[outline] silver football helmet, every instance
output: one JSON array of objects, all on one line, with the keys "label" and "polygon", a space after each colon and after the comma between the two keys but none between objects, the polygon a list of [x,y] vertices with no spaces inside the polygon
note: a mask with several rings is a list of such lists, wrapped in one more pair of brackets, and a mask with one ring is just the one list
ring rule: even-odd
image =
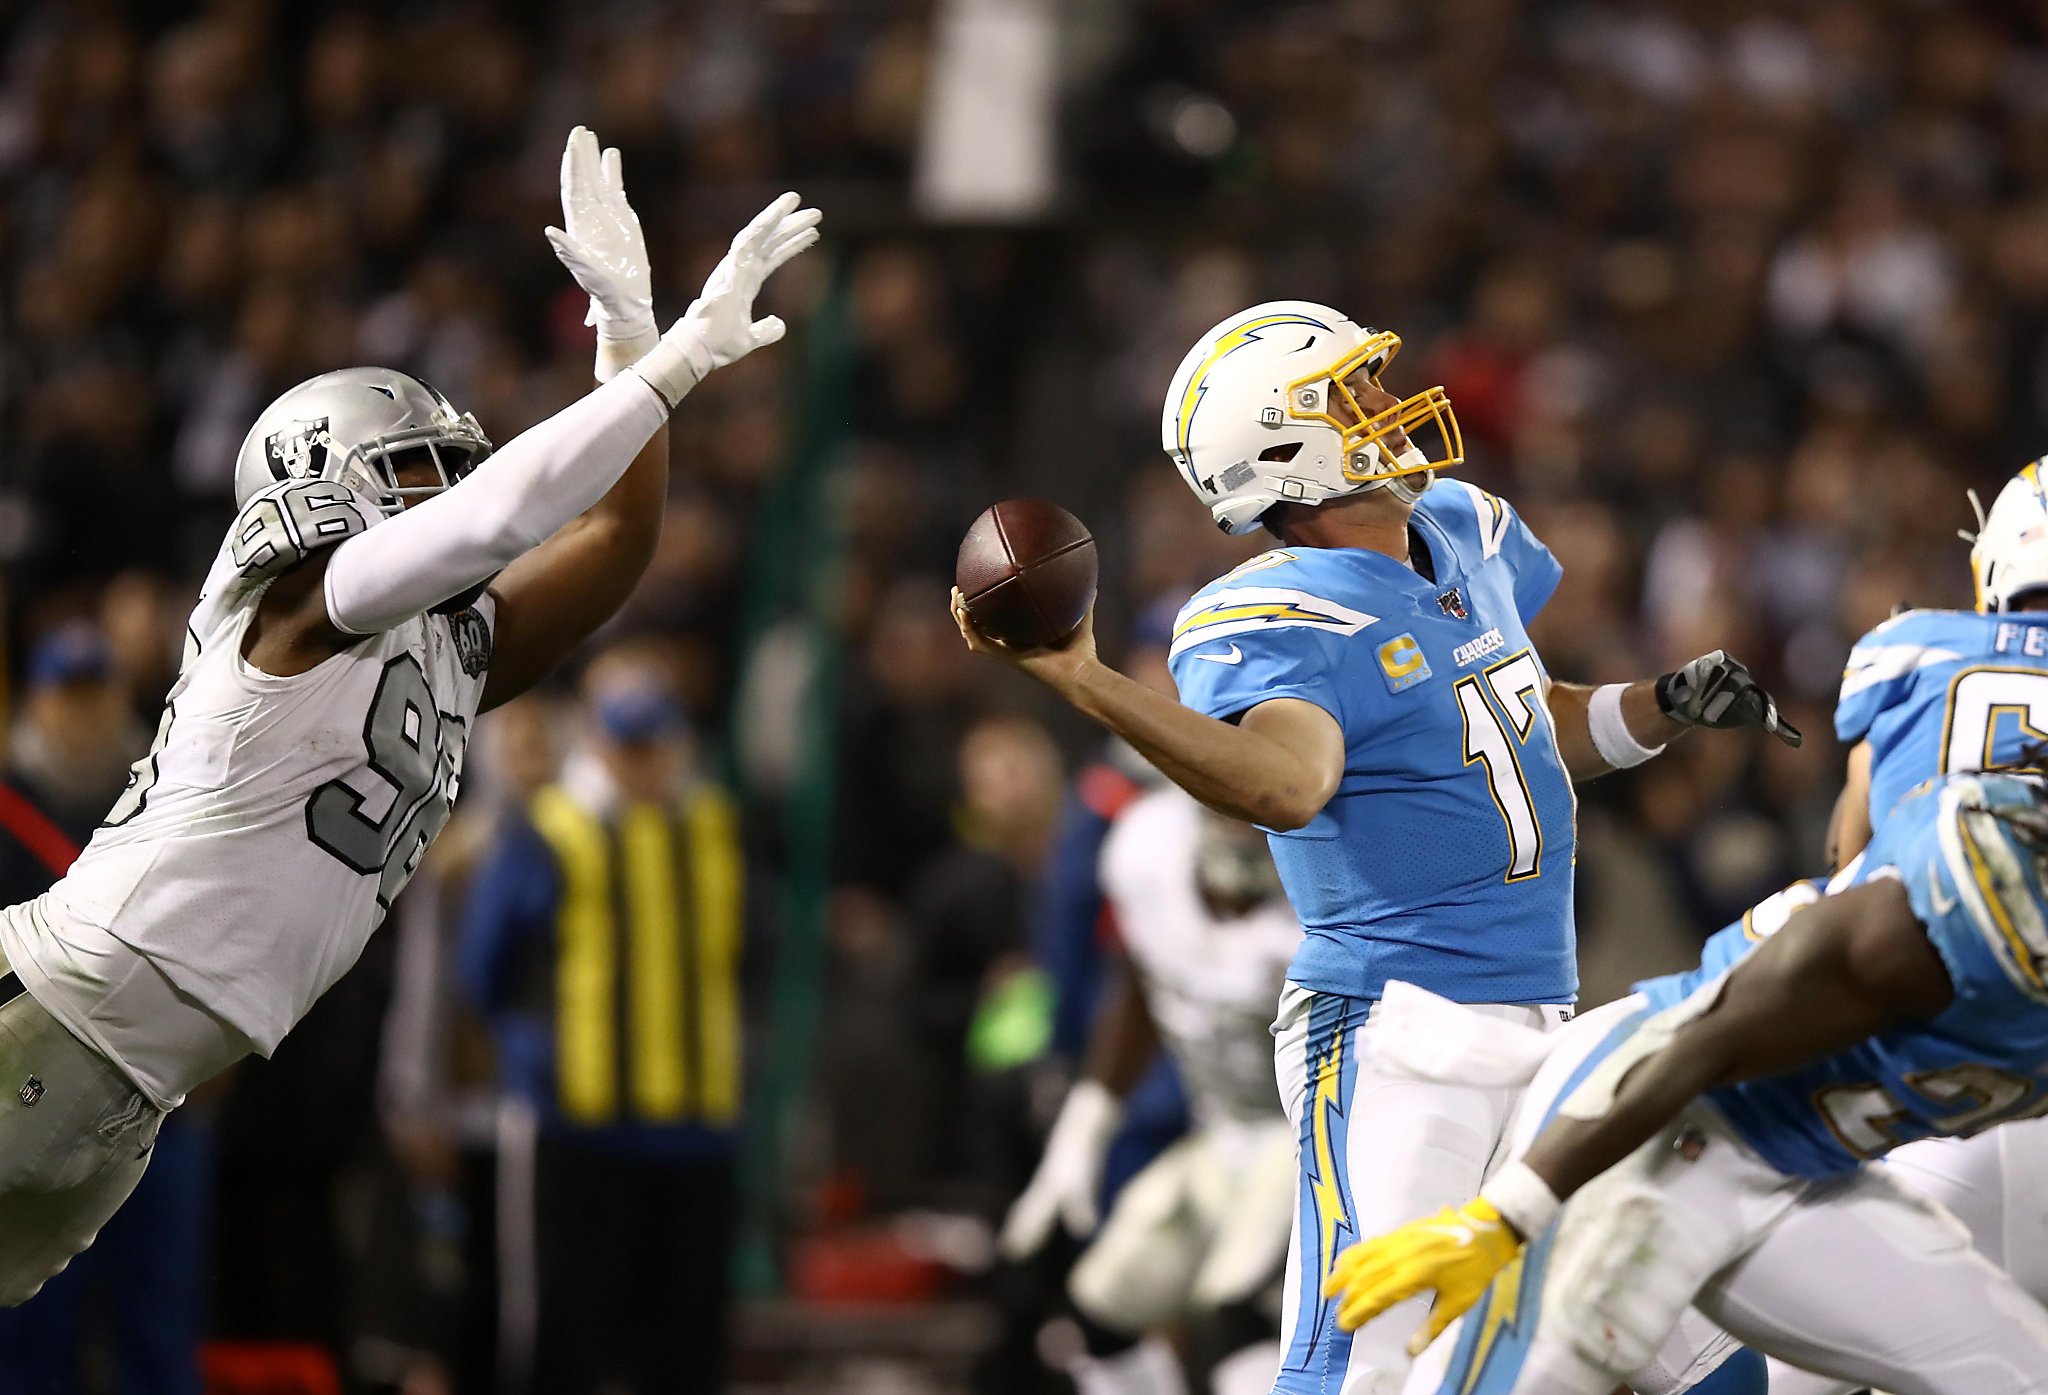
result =
[{"label": "silver football helmet", "polygon": [[[371,498],[386,515],[398,513],[408,498],[433,495],[453,485],[491,453],[493,446],[470,413],[459,413],[439,391],[412,375],[386,368],[357,367],[320,374],[285,392],[259,415],[238,452],[234,485],[238,509],[262,489],[287,479],[319,479],[343,483]],[[421,486],[400,486],[393,457],[424,448],[438,475],[438,483]]]}]

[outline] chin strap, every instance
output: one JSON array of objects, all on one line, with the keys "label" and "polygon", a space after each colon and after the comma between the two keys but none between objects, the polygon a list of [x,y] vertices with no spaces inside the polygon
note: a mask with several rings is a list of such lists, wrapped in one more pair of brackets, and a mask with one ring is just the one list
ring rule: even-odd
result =
[{"label": "chin strap", "polygon": [[1417,474],[1395,477],[1381,482],[1397,498],[1411,505],[1417,503],[1434,482],[1434,471],[1425,471]]}]

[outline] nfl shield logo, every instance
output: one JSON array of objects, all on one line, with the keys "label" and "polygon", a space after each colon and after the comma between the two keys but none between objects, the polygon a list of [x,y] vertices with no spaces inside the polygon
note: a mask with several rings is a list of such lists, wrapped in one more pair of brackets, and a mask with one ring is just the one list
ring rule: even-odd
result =
[{"label": "nfl shield logo", "polygon": [[30,1075],[17,1094],[25,1106],[33,1106],[38,1103],[45,1093],[45,1086],[38,1077]]},{"label": "nfl shield logo", "polygon": [[1442,611],[1448,616],[1461,620],[1469,619],[1469,614],[1460,590],[1454,587],[1438,595],[1437,601]]}]

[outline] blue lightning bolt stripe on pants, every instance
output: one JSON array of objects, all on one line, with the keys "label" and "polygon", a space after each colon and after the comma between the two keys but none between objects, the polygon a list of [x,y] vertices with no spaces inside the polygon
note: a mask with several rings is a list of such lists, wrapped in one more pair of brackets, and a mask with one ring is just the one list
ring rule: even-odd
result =
[{"label": "blue lightning bolt stripe on pants", "polygon": [[[1465,1200],[1479,1189],[1489,1160],[1505,1133],[1514,1091],[1397,1079],[1374,1070],[1367,1030],[1376,1001],[1310,991],[1290,983],[1283,994],[1275,1030],[1276,1069],[1282,1097],[1299,1143],[1296,1214],[1283,1312],[1282,1361],[1274,1389],[1281,1395],[1349,1395],[1396,1386],[1409,1367],[1404,1342],[1422,1319],[1422,1300],[1399,1306],[1355,1334],[1336,1327],[1334,1305],[1319,1293],[1337,1253],[1354,1241]],[[1561,1008],[1486,1004],[1474,1010],[1539,1028],[1554,1026],[1564,1016]]]}]

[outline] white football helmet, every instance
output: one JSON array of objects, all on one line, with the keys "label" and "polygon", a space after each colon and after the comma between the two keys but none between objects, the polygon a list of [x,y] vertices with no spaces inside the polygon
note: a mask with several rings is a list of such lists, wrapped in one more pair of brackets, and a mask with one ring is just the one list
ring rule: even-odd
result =
[{"label": "white football helmet", "polygon": [[[1201,337],[1177,368],[1163,406],[1162,445],[1225,533],[1251,532],[1271,505],[1284,501],[1311,504],[1384,486],[1413,503],[1430,485],[1434,471],[1463,463],[1462,436],[1443,387],[1431,387],[1374,414],[1365,411],[1344,380],[1363,369],[1375,383],[1402,346],[1398,335],[1362,326],[1331,307],[1303,301],[1276,301],[1257,305],[1225,319]],[[1414,443],[1414,432],[1432,424],[1440,436],[1442,453],[1433,458]],[[1338,404],[1348,409],[1348,422],[1332,412]],[[1397,433],[1406,441],[1398,450],[1389,439]]]},{"label": "white football helmet", "polygon": [[2040,475],[2048,456],[2024,466],[1999,493],[1987,515],[1979,506],[1979,528],[1972,540],[1971,562],[1979,612],[2004,611],[2021,593],[2048,588],[2048,492]]},{"label": "white football helmet", "polygon": [[[237,453],[235,495],[238,509],[260,490],[287,479],[313,478],[344,483],[372,499],[388,515],[397,513],[407,498],[432,495],[456,483],[494,449],[471,414],[458,412],[438,390],[409,374],[384,368],[360,367],[324,373],[295,386],[263,409]],[[395,476],[393,456],[424,447],[440,476],[434,485],[401,487]]]}]

